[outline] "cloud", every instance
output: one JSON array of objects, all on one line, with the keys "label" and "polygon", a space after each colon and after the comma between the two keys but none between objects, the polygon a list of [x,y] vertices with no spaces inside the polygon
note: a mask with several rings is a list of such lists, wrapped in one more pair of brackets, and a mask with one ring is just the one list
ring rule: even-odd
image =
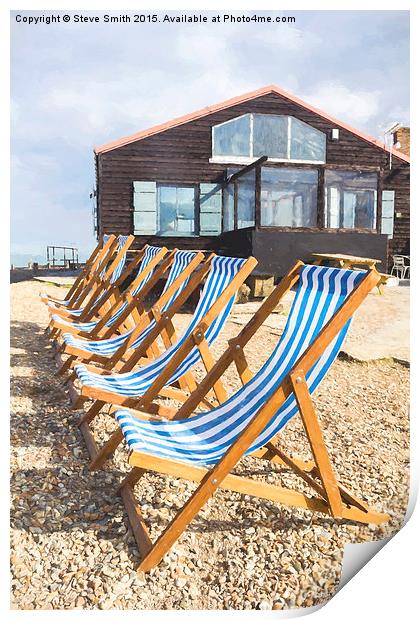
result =
[{"label": "cloud", "polygon": [[79,246],[92,244],[91,206],[88,198],[94,175],[92,147],[270,83],[275,83],[337,117],[376,135],[381,135],[381,123],[408,116],[407,73],[401,69],[406,61],[406,46],[407,20],[401,17],[399,30],[395,31],[396,18],[393,12],[386,16],[367,13],[361,24],[357,13],[313,12],[297,12],[297,24],[224,24],[193,27],[186,25],[121,26],[54,26],[27,30],[12,24],[12,83],[13,197],[12,226],[14,243],[24,245],[78,241]]},{"label": "cloud", "polygon": [[354,125],[359,126],[364,124],[377,115],[379,111],[382,93],[379,91],[373,91],[352,89],[339,82],[321,82],[313,91],[301,96],[303,99],[336,117],[341,120],[350,122]]}]

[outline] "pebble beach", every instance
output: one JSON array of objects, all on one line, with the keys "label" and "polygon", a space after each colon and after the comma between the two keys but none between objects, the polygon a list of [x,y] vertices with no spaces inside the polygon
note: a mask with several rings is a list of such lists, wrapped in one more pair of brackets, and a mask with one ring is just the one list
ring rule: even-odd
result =
[{"label": "pebble beach", "polygon": [[[138,574],[135,569],[140,558],[121,500],[115,490],[128,469],[127,450],[123,443],[105,469],[92,473],[88,470],[88,454],[76,424],[82,412],[73,409],[60,381],[54,375],[56,367],[50,342],[43,332],[49,320],[46,308],[39,300],[40,291],[64,297],[66,289],[35,280],[11,284],[11,605],[13,609],[246,609],[267,610],[314,606],[331,598],[339,584],[344,545],[382,539],[395,533],[402,525],[407,505],[409,488],[409,364],[403,359],[405,351],[373,359],[357,358],[357,346],[367,334],[365,321],[355,322],[350,331],[351,355],[341,355],[316,393],[315,404],[338,480],[377,510],[391,515],[388,523],[377,526],[335,521],[330,517],[219,489],[160,564],[148,574]],[[153,539],[160,533],[196,487],[193,483],[148,473],[134,489]],[[252,371],[258,370],[276,344],[285,319],[281,312],[273,314],[245,349]],[[306,492],[306,485],[292,473],[270,463],[246,457],[234,472]],[[284,428],[278,443],[289,455],[311,458],[301,421],[296,417]],[[214,349],[216,358],[243,326],[244,309],[236,305],[232,317]],[[102,413],[92,426],[100,442],[116,427],[112,417]],[[225,376],[225,388],[232,394],[240,385],[232,367]],[[177,316],[176,327],[180,332],[189,323],[189,313]],[[203,376],[204,368],[197,368],[197,377]],[[401,347],[401,338],[395,338],[395,347]]]}]

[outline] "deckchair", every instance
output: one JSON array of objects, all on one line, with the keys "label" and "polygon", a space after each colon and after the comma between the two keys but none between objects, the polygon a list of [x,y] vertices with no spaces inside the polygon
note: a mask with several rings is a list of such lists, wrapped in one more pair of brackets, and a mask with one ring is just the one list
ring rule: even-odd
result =
[{"label": "deckchair", "polygon": [[[75,371],[81,386],[81,396],[74,404],[75,409],[87,398],[94,399],[94,403],[83,416],[79,424],[92,458],[91,469],[101,466],[122,439],[113,437],[99,450],[88,425],[101,410],[105,403],[122,404],[141,408],[148,405],[159,396],[182,401],[186,400],[186,391],[191,393],[197,386],[191,370],[201,358],[208,371],[214,364],[210,348],[220,334],[226,323],[235,300],[237,290],[250,274],[257,263],[255,258],[242,259],[228,257],[216,256],[211,259],[211,267],[201,296],[191,320],[184,333],[156,359],[129,372],[125,372],[126,364],[118,374],[79,364],[75,366]],[[219,390],[219,384],[215,388],[216,397]]]},{"label": "deckchair", "polygon": [[77,299],[77,307],[71,308],[57,308],[56,304],[48,303],[48,309],[50,314],[54,313],[82,321],[86,321],[96,314],[98,309],[106,306],[109,300],[113,299],[118,286],[124,282],[134,269],[139,260],[137,256],[124,270],[127,257],[127,252],[134,240],[134,236],[124,236],[120,235],[118,239],[118,245],[116,249],[116,254],[110,263],[99,269],[90,282]]},{"label": "deckchair", "polygon": [[[338,520],[345,519],[357,522],[379,524],[387,521],[389,516],[374,511],[337,482],[325,444],[312,399],[313,393],[325,376],[340,350],[354,312],[378,282],[380,277],[374,269],[364,272],[304,265],[300,269],[298,289],[283,333],[275,349],[261,369],[233,396],[211,411],[176,420],[160,420],[134,410],[114,406],[113,411],[129,449],[128,463],[134,467],[119,487],[142,558],[138,570],[148,571],[157,565],[206,502],[219,487],[296,507],[326,514]],[[134,484],[148,471],[199,482],[198,487],[155,543],[151,540],[133,493]],[[312,491],[312,495],[233,474],[232,470],[244,455],[252,455],[288,467],[305,481]],[[298,412],[301,416],[314,461],[307,463],[289,456],[272,441]],[[233,340],[230,356],[233,360],[235,350],[242,350],[241,337]],[[287,284],[293,283],[293,272]],[[283,285],[282,292],[291,287]]]},{"label": "deckchair", "polygon": [[53,303],[58,307],[62,306],[71,308],[75,303],[84,287],[87,286],[88,282],[113,252],[118,242],[115,235],[103,235],[103,241],[98,243],[91,255],[87,260],[84,267],[67,293],[64,299],[58,299],[46,293],[40,293],[40,299],[45,303]]},{"label": "deckchair", "polygon": [[[62,332],[71,333],[94,339],[101,335],[101,331],[105,331],[107,337],[119,330],[134,312],[138,317],[142,302],[170,266],[175,252],[168,253],[167,247],[146,246],[139,253],[122,275],[109,290],[104,292],[98,301],[97,318],[90,317],[94,320],[82,321],[76,317],[69,319],[57,314],[51,315],[51,337],[59,338]],[[123,294],[119,293],[117,286],[122,279],[126,279],[133,271],[135,267],[138,267],[137,275]],[[112,298],[109,297],[109,291],[112,291]]]},{"label": "deckchair", "polygon": [[[96,340],[79,338],[71,334],[63,333],[63,341],[62,352],[69,355],[60,370],[59,374],[74,366],[75,362],[95,363],[111,369],[118,369],[118,363],[132,351],[139,347],[157,325],[161,325],[160,333],[170,342],[170,335],[174,330],[171,320],[173,316],[180,308],[186,300],[187,294],[178,299],[180,295],[189,283],[190,277],[204,259],[204,254],[200,252],[176,250],[169,274],[160,297],[149,311],[143,313],[139,318],[135,327],[122,334]],[[196,288],[208,271],[200,269],[200,278],[196,278]],[[188,286],[186,293],[190,296],[193,291],[193,286]]]}]

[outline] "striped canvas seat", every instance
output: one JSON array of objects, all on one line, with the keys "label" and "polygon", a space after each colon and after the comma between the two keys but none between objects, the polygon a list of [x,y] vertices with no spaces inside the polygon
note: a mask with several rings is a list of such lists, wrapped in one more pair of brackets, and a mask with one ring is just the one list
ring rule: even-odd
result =
[{"label": "striped canvas seat", "polygon": [[[64,331],[66,327],[76,327],[79,331],[90,332],[95,328],[99,320],[84,322],[77,322],[65,319],[59,315],[53,314],[51,318],[54,322],[59,323],[57,327]],[[145,270],[154,257],[161,251],[161,248],[153,246],[147,246],[144,256],[140,264],[137,274],[137,277],[144,270]],[[125,300],[108,321],[106,326],[111,326],[122,314],[129,303]],[[133,296],[137,295],[153,275],[154,269],[152,269],[146,276],[130,293]],[[100,300],[106,293],[105,290],[100,296],[94,306],[96,306]],[[77,311],[80,315],[83,310]]]},{"label": "striped canvas seat", "polygon": [[[114,354],[118,349],[129,337],[133,330],[130,330],[126,333],[102,340],[85,340],[76,337],[72,334],[64,333],[63,338],[66,345],[81,350],[106,356]],[[163,295],[175,281],[182,272],[196,256],[195,252],[189,251],[177,250],[164,288],[161,295]],[[133,342],[129,349],[135,349],[141,344],[156,325],[156,321],[153,319]],[[186,278],[180,287],[175,291],[171,297],[163,307],[162,312],[167,311],[188,283],[189,278]]]},{"label": "striped canvas seat", "polygon": [[[121,257],[114,271],[111,276],[110,281],[111,284],[114,284],[118,279],[120,277],[126,262],[127,254],[128,253],[124,252]],[[127,241],[128,237],[129,236],[119,235],[118,240],[118,246],[116,251],[117,255],[122,249]],[[100,278],[103,279],[105,275],[107,270],[107,266],[100,272]],[[109,237],[106,235],[104,235],[104,242],[106,242],[105,237]]]},{"label": "striped canvas seat", "polygon": [[[207,312],[229,284],[245,263],[245,259],[217,256],[212,259],[210,271],[201,296],[188,328],[176,343],[170,347],[155,360],[144,366],[134,371],[112,375],[100,375],[90,371],[82,364],[76,365],[75,370],[82,385],[90,386],[129,397],[141,397],[153,383],[200,322]],[[234,302],[235,296],[232,296],[218,316],[211,324],[206,332],[205,337],[209,346],[217,339],[227,320]],[[200,358],[199,350],[195,346],[185,358],[167,384],[173,384],[195,365]]]},{"label": "striped canvas seat", "polygon": [[[135,418],[128,410],[118,409],[115,415],[130,449],[147,454],[198,465],[211,465],[218,462],[230,446],[234,443],[251,420],[279,387],[300,357],[307,349],[354,288],[364,276],[365,272],[304,265],[301,270],[298,288],[285,329],[274,351],[259,372],[233,396],[220,406],[206,413],[201,413],[185,419],[169,421],[146,421]],[[322,380],[339,352],[350,324],[350,320],[326,349],[306,377],[310,393],[314,391]],[[263,446],[280,431],[298,410],[294,396],[290,395],[249,449],[250,453]]]}]

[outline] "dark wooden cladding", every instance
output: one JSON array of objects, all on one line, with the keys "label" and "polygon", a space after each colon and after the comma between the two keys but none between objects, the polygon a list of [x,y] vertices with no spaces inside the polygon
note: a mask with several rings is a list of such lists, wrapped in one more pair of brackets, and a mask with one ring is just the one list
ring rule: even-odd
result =
[{"label": "dark wooden cladding", "polygon": [[[227,165],[209,161],[212,156],[212,126],[250,112],[293,116],[327,134],[326,165],[322,166],[311,164],[307,166],[319,168],[321,180],[324,168],[352,169],[381,171],[381,188],[395,191],[395,220],[394,237],[388,242],[388,256],[397,253],[409,254],[409,164],[393,156],[391,170],[389,170],[389,154],[347,130],[339,127],[339,140],[333,142],[330,138],[334,124],[311,111],[276,94],[267,94],[179,126],[101,154],[96,157],[97,192],[99,233],[118,233],[129,234],[133,232],[133,181],[151,181],[188,184],[218,182]],[[146,242],[171,247],[202,249],[217,249],[222,243],[222,237],[150,237],[140,236],[135,239],[138,247]],[[318,195],[319,210],[318,227],[323,225],[323,193],[321,189]],[[292,165],[267,162],[267,166]],[[320,230],[314,229],[314,235]],[[295,164],[301,167],[306,164]]]}]

